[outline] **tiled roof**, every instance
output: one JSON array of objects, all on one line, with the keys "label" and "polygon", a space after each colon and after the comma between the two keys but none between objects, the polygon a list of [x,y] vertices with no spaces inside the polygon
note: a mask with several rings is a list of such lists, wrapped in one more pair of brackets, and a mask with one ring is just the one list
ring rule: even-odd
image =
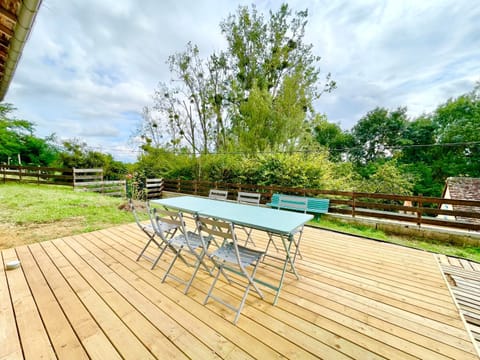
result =
[{"label": "tiled roof", "polygon": [[452,199],[465,200],[480,200],[480,178],[458,177],[449,177],[446,181],[446,185],[448,186],[450,193]]},{"label": "tiled roof", "polygon": [[[480,178],[458,177],[449,177],[446,181],[446,189],[449,188],[450,198],[458,200],[480,200]],[[460,211],[475,212],[480,213],[480,208],[471,206],[453,205],[454,210]],[[461,217],[457,217],[458,220],[462,221],[480,223],[480,219],[465,218]]]}]

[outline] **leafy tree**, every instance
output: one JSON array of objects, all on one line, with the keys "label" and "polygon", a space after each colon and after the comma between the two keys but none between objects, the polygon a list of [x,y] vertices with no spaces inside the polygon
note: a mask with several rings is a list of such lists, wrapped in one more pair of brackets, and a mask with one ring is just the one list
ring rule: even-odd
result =
[{"label": "leafy tree", "polygon": [[88,147],[86,143],[76,139],[63,141],[63,150],[59,155],[55,166],[67,168],[102,168],[104,177],[111,180],[123,178],[126,173],[127,175],[127,166],[121,162],[113,160],[112,155],[92,150]]},{"label": "leafy tree", "polygon": [[355,144],[350,153],[352,159],[357,163],[363,164],[380,159],[390,158],[398,151],[395,147],[403,143],[402,136],[407,124],[406,108],[400,107],[393,111],[378,107],[363,116],[351,131],[354,138]]},{"label": "leafy tree", "polygon": [[11,118],[11,114],[15,109],[12,104],[4,103],[0,103],[0,162],[15,164],[19,164],[19,157],[23,165],[41,165],[45,166],[49,165],[56,159],[58,151],[53,143],[54,136],[53,135],[44,139],[39,138],[34,135],[34,124],[28,121]]},{"label": "leafy tree", "polygon": [[[226,37],[228,44],[227,60],[231,74],[230,96],[233,106],[230,110],[232,119],[232,130],[242,147],[242,139],[255,137],[250,132],[256,134],[260,127],[272,150],[287,150],[297,145],[302,133],[306,130],[304,124],[308,112],[312,112],[312,101],[319,98],[323,91],[330,91],[336,86],[328,74],[323,90],[319,90],[319,77],[320,71],[317,65],[320,58],[312,54],[313,45],[304,43],[305,27],[307,23],[308,11],[299,11],[293,15],[287,4],[283,4],[277,12],[271,12],[268,20],[258,13],[254,5],[250,8],[239,6],[237,13],[229,16],[221,25],[222,32]],[[248,143],[251,150],[256,149],[255,144]],[[270,130],[268,136],[264,130]]]},{"label": "leafy tree", "polygon": [[271,12],[267,20],[254,7],[239,7],[237,13],[230,16],[220,24],[222,33],[226,38],[228,47],[226,51],[213,54],[205,60],[201,59],[198,47],[188,42],[185,51],[170,56],[168,60],[172,77],[171,84],[161,84],[155,94],[153,109],[144,112],[144,122],[138,133],[147,145],[176,150],[186,147],[194,155],[218,151],[240,150],[249,152],[269,150],[293,150],[302,140],[313,112],[312,101],[319,98],[323,92],[332,90],[335,85],[328,74],[321,90],[319,82],[318,56],[313,55],[312,46],[303,42],[308,14],[306,10],[293,14],[285,3],[277,12]]},{"label": "leafy tree", "polygon": [[398,164],[396,160],[391,160],[391,161],[371,163],[370,166],[373,167],[373,172],[369,177],[364,179],[358,183],[357,188],[358,191],[377,193],[405,195],[411,195],[415,182],[415,178],[402,167]]},{"label": "leafy tree", "polygon": [[440,153],[436,160],[436,168],[438,172],[436,176],[444,179],[449,176],[463,176],[480,177],[480,85],[476,85],[478,86],[470,93],[460,96],[455,99],[451,99],[436,109],[433,115],[432,120],[435,126],[435,132]]},{"label": "leafy tree", "polygon": [[342,130],[338,124],[328,122],[327,118],[325,116],[317,115],[311,123],[312,129],[311,129],[313,137],[317,143],[329,149],[330,154],[329,158],[334,161],[339,161],[344,160],[347,156],[348,150],[353,146],[354,142],[353,136],[347,132]]},{"label": "leafy tree", "polygon": [[[197,46],[188,43],[185,51],[177,53],[169,57],[168,62],[173,78],[170,85],[161,83],[155,93],[154,99],[155,103],[153,111],[158,112],[159,118],[154,118],[150,110],[144,110],[144,124],[140,130],[140,134],[148,144],[158,147],[162,145],[175,149],[187,146],[193,154],[204,153],[217,149],[225,143],[227,137],[224,105],[226,74],[224,54],[214,54],[206,61],[200,58],[199,50]],[[166,139],[162,136],[162,132],[167,134]]]}]

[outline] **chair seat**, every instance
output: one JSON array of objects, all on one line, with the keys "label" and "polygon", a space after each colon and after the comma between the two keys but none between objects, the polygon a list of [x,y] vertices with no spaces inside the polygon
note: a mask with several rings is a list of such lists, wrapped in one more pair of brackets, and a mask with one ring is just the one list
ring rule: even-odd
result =
[{"label": "chair seat", "polygon": [[[161,231],[168,232],[179,227],[177,224],[175,224],[165,223],[163,222],[158,224],[159,226],[159,230]],[[153,229],[152,225],[146,225],[149,226]]]},{"label": "chair seat", "polygon": [[[217,258],[227,262],[236,264],[238,261],[235,251],[233,243],[229,243],[213,251],[211,255],[217,257]],[[264,252],[248,248],[238,245],[240,260],[242,266],[246,266],[250,265],[256,261],[263,256]]]},{"label": "chair seat", "polygon": [[[188,242],[184,234],[181,234],[171,239],[169,243],[174,246],[177,247],[188,246],[188,244],[193,248],[197,248],[202,247],[202,244],[200,236],[196,233],[188,230],[187,234],[188,238]],[[207,246],[211,240],[211,237],[203,237],[204,241]]]}]

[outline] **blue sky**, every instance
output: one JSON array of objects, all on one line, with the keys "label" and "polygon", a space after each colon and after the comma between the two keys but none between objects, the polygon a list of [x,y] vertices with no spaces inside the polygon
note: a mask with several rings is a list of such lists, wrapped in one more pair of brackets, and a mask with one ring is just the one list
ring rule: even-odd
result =
[{"label": "blue sky", "polygon": [[[113,0],[105,1],[83,0],[43,0],[36,22],[19,63],[5,100],[17,108],[16,116],[36,123],[36,135],[43,137],[55,133],[59,139],[80,139],[96,149],[110,153],[118,160],[134,161],[137,153],[129,140],[141,121],[142,107],[151,105],[154,91],[160,81],[166,82],[171,78],[165,62],[170,54],[183,50],[188,41],[198,45],[202,55],[207,56],[213,51],[226,48],[218,24],[241,5],[250,5],[252,1],[190,0]],[[394,0],[388,1],[297,0],[288,2],[293,10],[309,9],[309,21],[306,31],[306,41],[313,44],[313,53],[321,56],[320,67],[323,74],[330,72],[338,88],[315,103],[316,111],[326,114],[329,120],[348,130],[366,113],[378,106],[394,109],[399,106],[406,106],[411,117],[430,112],[450,98],[469,92],[480,79],[480,2],[468,0]],[[281,3],[276,1],[256,1],[257,10],[267,14],[270,9],[276,11]]]}]

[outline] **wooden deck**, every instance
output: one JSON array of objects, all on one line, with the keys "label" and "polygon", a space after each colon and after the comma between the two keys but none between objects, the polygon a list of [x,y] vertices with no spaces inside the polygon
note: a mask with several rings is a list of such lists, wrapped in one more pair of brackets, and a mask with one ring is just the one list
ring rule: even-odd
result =
[{"label": "wooden deck", "polygon": [[[211,280],[207,274],[202,273],[197,277],[189,294],[182,295],[183,286],[170,280],[162,285],[160,281],[170,255],[162,259],[156,269],[151,272],[148,261],[134,261],[146,238],[133,223],[90,233],[1,251],[2,262],[19,258],[22,268],[0,272],[0,359],[79,359],[83,358],[106,359],[226,358],[237,359],[259,358],[394,359],[478,359],[472,335],[467,331],[436,256],[429,253],[306,227],[302,247],[303,259],[297,259],[300,281],[288,274],[277,306],[272,306],[273,294],[266,289],[267,297],[264,301],[251,293],[236,327],[231,322],[234,314],[216,302],[202,303]],[[224,282],[217,292],[221,296],[238,299],[240,291]],[[263,265],[259,271],[259,278],[275,277],[278,271]],[[187,276],[191,269],[177,263],[175,274]],[[257,246],[265,239],[262,233],[254,233]]]},{"label": "wooden deck", "polygon": [[480,348],[480,264],[475,262],[453,257],[449,257],[442,255],[438,255],[443,270],[446,275],[453,293],[462,313],[475,340],[478,348]]}]

